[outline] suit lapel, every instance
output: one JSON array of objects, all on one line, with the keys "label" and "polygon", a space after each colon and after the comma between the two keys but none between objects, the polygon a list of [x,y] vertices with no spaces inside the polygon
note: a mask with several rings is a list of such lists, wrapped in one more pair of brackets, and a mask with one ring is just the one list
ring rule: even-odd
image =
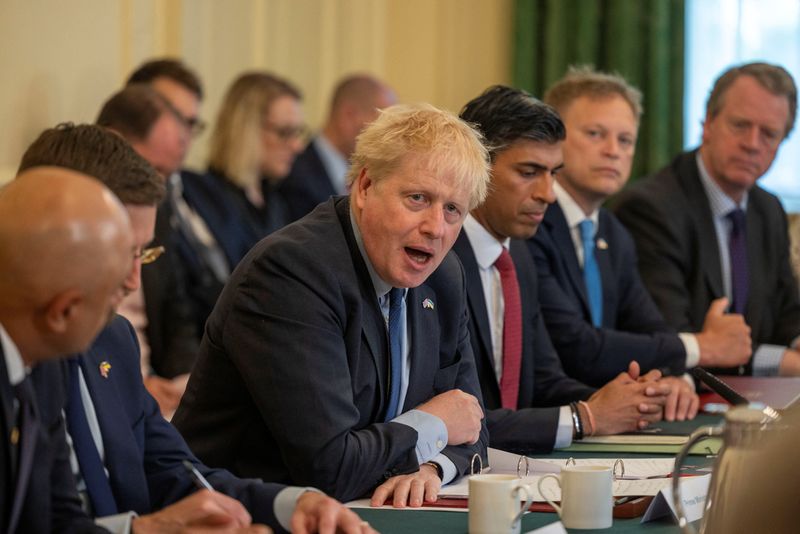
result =
[{"label": "suit lapel", "polygon": [[697,215],[695,221],[697,228],[699,242],[706,245],[700,247],[700,265],[705,267],[705,276],[713,297],[718,298],[725,295],[722,280],[722,274],[719,256],[719,244],[708,199],[702,185],[696,160],[696,150],[682,160],[678,172],[678,177],[681,182],[690,205],[689,212]]},{"label": "suit lapel", "polygon": [[[125,401],[119,397],[119,390],[116,385],[113,365],[114,357],[102,343],[95,343],[90,350],[79,357],[85,380],[92,399],[104,444],[104,465],[108,466],[109,480],[114,496],[118,502],[141,503],[142,509],[149,507],[149,496],[135,490],[146,487],[146,481],[142,480],[140,448],[130,426],[131,416],[124,411]],[[111,362],[111,366],[105,377],[101,373],[101,365]],[[109,443],[115,443],[114,447],[105,446]]]},{"label": "suit lapel", "polygon": [[[481,351],[484,358],[489,358],[493,355],[491,333],[484,294],[478,265],[472,247],[466,234],[462,228],[453,248],[459,257],[464,268],[469,311],[472,319],[477,328]],[[493,361],[488,361],[484,364],[490,369],[494,369]]]},{"label": "suit lapel", "polygon": [[[417,288],[409,289],[406,300],[406,310],[409,345],[410,370],[408,386],[402,412],[412,409],[428,399],[433,388],[433,380],[438,369],[440,329],[436,309],[436,294],[428,287],[423,285]],[[432,304],[433,308],[422,305],[428,298]]]},{"label": "suit lapel", "polygon": [[585,317],[592,319],[582,270],[577,257],[572,236],[565,217],[557,202],[547,208],[544,221],[553,241],[553,246],[558,250],[571,285],[575,292],[579,296]]},{"label": "suit lapel", "polygon": [[616,280],[612,275],[613,271],[610,244],[610,240],[608,234],[608,214],[601,209],[599,214],[598,229],[595,240],[595,254],[601,276],[603,309],[603,323],[610,326],[614,325],[616,314],[616,310],[610,309],[610,304],[616,300]]},{"label": "suit lapel", "polygon": [[362,332],[376,369],[376,373],[378,377],[378,395],[381,400],[381,413],[383,413],[388,396],[389,354],[389,348],[387,327],[379,306],[375,289],[371,281],[368,269],[358,247],[350,220],[349,205],[349,198],[344,197],[335,201],[335,208],[349,249],[361,295],[362,306]]}]

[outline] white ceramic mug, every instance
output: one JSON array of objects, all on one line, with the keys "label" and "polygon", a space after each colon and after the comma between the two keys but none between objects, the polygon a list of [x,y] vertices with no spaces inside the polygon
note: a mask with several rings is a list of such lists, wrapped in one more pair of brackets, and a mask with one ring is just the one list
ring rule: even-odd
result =
[{"label": "white ceramic mug", "polygon": [[[545,475],[540,478],[537,486],[539,491],[549,504],[555,508],[566,528],[581,529],[598,529],[611,528],[613,521],[613,503],[612,468],[604,466],[570,466],[562,469],[560,475],[550,474]],[[553,478],[561,488],[561,507],[555,504],[542,489],[544,480]]]},{"label": "white ceramic mug", "polygon": [[[533,497],[532,492],[523,484],[519,478],[512,475],[488,474],[471,476],[469,480],[469,534],[518,534],[520,530],[520,520],[525,511],[530,507]],[[525,502],[520,507],[520,496],[524,496]]]}]

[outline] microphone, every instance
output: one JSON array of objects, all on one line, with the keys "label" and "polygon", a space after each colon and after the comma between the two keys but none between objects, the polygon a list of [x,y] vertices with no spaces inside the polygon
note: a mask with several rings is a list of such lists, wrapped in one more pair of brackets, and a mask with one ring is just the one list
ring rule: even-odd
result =
[{"label": "microphone", "polygon": [[713,391],[719,395],[724,399],[734,405],[745,405],[749,404],[749,400],[745,398],[716,376],[699,367],[696,367],[691,370],[691,374],[697,379],[704,383]]}]

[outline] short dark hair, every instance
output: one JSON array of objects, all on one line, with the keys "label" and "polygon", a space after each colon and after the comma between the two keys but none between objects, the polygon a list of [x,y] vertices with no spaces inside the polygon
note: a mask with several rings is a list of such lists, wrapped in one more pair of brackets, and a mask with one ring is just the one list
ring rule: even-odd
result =
[{"label": "short dark hair", "polygon": [[151,87],[145,84],[133,84],[127,86],[110,97],[103,105],[96,121],[98,125],[114,130],[130,141],[145,141],[154,125],[164,112],[174,113],[174,109],[168,101]]},{"label": "short dark hair", "polygon": [[37,139],[29,146],[23,156],[18,170],[18,174],[32,167],[45,166],[55,166],[70,169],[94,177],[105,185],[125,204],[149,206],[156,206],[162,201],[166,193],[163,181],[152,166],[133,149],[123,138],[98,125],[62,123],[41,133]]},{"label": "short dark hair", "polygon": [[194,71],[188,68],[180,59],[174,58],[162,58],[145,62],[133,72],[127,80],[126,85],[141,83],[149,84],[158,78],[167,78],[172,80],[184,87],[195,95],[199,100],[203,100],[203,92],[202,85],[199,78]]},{"label": "short dark hair", "polygon": [[480,95],[466,104],[460,114],[460,118],[473,125],[484,137],[492,159],[500,152],[508,148],[515,142],[522,139],[551,144],[563,141],[566,137],[566,130],[557,112],[550,106],[540,101],[525,91],[501,85],[496,85],[489,88]]},{"label": "short dark hair", "polygon": [[789,106],[789,112],[783,138],[787,138],[794,126],[797,110],[797,88],[791,74],[781,66],[760,62],[755,62],[732,67],[721,74],[715,81],[706,105],[706,114],[709,118],[713,118],[719,113],[723,106],[725,94],[737,79],[742,76],[749,76],[756,80],[764,89],[777,96],[783,96],[787,99]]}]

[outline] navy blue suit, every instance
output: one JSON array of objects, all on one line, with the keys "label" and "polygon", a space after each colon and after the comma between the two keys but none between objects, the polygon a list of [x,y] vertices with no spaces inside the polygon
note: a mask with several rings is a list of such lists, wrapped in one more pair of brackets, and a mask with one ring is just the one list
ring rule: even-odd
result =
[{"label": "navy blue suit", "polygon": [[536,262],[541,309],[548,332],[567,374],[598,388],[627,370],[630,361],[636,359],[644,372],[659,368],[666,374],[682,374],[685,369],[685,348],[676,333],[666,324],[638,274],[635,245],[628,232],[610,212],[601,207],[596,242],[605,242],[607,247],[595,247],[595,255],[601,275],[603,294],[603,325],[599,328],[593,327],[583,276],[566,218],[557,202],[548,208],[543,223],[528,244]]},{"label": "navy blue suit", "polygon": [[[274,496],[284,486],[276,484],[263,484],[258,481],[238,479],[226,471],[206,467],[196,459],[176,429],[162,417],[157,404],[143,386],[139,365],[139,350],[134,331],[128,321],[118,315],[101,333],[88,351],[80,356],[86,382],[92,398],[101,430],[105,452],[105,463],[118,509],[122,511],[133,510],[140,514],[151,513],[169,505],[197,490],[181,462],[186,459],[191,460],[215,489],[239,500],[247,507],[255,521],[278,527],[273,511]],[[111,365],[105,378],[99,369],[103,362]]]},{"label": "navy blue suit", "polygon": [[264,200],[264,206],[259,208],[251,203],[242,189],[220,173],[210,169],[205,175],[183,173],[183,194],[186,201],[203,219],[225,255],[231,271],[254,245],[265,236],[284,226],[289,220],[283,197],[278,193],[275,186],[265,179],[262,180],[262,193]]},{"label": "navy blue suit", "polygon": [[487,415],[491,447],[523,454],[548,452],[552,450],[555,441],[559,415],[559,407],[573,401],[587,399],[595,390],[567,376],[564,372],[548,336],[540,312],[535,266],[523,241],[511,240],[510,251],[517,273],[522,307],[523,341],[519,396],[516,411],[502,408],[499,386],[495,371],[490,327],[478,263],[466,233],[462,230],[453,248],[461,261],[465,271],[470,317],[469,325],[470,337]]},{"label": "navy blue suit", "polygon": [[[202,460],[231,469],[234,473],[301,485],[313,485],[344,501],[365,495],[389,477],[419,470],[416,448],[419,433],[412,427],[395,422],[384,422],[388,404],[389,356],[387,329],[365,261],[359,251],[351,225],[349,198],[337,197],[317,207],[312,213],[258,243],[233,273],[208,323],[199,358],[180,406],[173,421]],[[403,412],[414,408],[436,395],[457,388],[481,398],[469,337],[463,272],[455,256],[448,254],[424,284],[408,290],[406,301],[411,360],[409,381]],[[459,474],[467,473],[474,453],[484,454],[488,439],[485,427],[475,445],[448,446],[441,452],[453,462]]]},{"label": "navy blue suit", "polygon": [[279,191],[285,200],[291,222],[297,220],[309,213],[319,204],[338,193],[335,188],[312,139],[302,153],[298,155],[289,174],[279,187]]},{"label": "navy blue suit", "polygon": [[0,419],[3,433],[0,442],[0,517],[0,532],[9,534],[20,533],[47,533],[108,532],[94,524],[82,509],[69,461],[69,452],[65,437],[64,423],[61,414],[66,398],[66,378],[58,361],[39,364],[28,380],[31,384],[31,396],[35,395],[34,391],[47,390],[47,395],[32,400],[27,410],[19,409],[29,418],[27,424],[21,420],[19,444],[14,463],[10,441],[11,430],[14,425],[13,392],[7,374],[4,352],[0,346],[0,397],[2,404]]}]

